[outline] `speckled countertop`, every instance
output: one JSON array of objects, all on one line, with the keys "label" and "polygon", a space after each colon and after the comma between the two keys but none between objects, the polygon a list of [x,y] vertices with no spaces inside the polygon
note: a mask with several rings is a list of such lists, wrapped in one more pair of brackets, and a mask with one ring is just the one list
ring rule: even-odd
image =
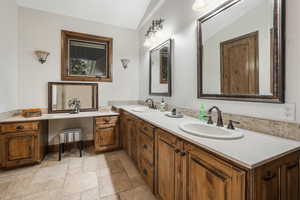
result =
[{"label": "speckled countertop", "polygon": [[164,113],[157,111],[152,111],[141,113],[132,111],[132,108],[137,107],[142,107],[139,105],[133,105],[129,106],[115,106],[116,108],[124,110],[154,125],[194,144],[217,154],[249,169],[257,167],[286,154],[300,150],[300,142],[296,141],[250,131],[242,129],[238,129],[244,134],[244,138],[233,140],[225,140],[204,138],[191,135],[178,128],[180,123],[192,121],[198,121],[197,119],[186,116],[180,119],[177,119],[166,117]]},{"label": "speckled countertop", "polygon": [[38,117],[25,118],[20,115],[0,120],[0,123],[17,122],[33,121],[46,120],[66,119],[82,118],[91,117],[112,116],[115,115],[119,115],[119,113],[118,113],[110,111],[108,112],[81,112],[78,114],[61,113],[53,114],[43,114],[42,116]]}]

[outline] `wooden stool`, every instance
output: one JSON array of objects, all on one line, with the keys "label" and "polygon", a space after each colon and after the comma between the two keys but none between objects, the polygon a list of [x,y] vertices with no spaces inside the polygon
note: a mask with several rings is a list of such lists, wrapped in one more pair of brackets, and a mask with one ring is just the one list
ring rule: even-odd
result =
[{"label": "wooden stool", "polygon": [[61,156],[65,151],[65,144],[75,142],[79,142],[80,157],[82,157],[83,142],[82,139],[82,129],[78,128],[74,129],[67,129],[63,131],[63,132],[59,134],[59,161],[61,161]]}]

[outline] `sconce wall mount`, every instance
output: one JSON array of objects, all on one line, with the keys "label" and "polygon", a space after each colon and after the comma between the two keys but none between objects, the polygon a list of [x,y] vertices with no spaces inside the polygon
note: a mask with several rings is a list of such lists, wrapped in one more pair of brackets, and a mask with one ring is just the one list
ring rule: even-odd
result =
[{"label": "sconce wall mount", "polygon": [[127,69],[128,65],[130,62],[130,60],[128,59],[121,59],[121,63],[122,63],[124,69]]},{"label": "sconce wall mount", "polygon": [[43,51],[37,50],[39,51],[35,51],[35,55],[37,56],[38,60],[41,64],[44,64],[47,60],[47,59],[50,54],[49,52]]}]

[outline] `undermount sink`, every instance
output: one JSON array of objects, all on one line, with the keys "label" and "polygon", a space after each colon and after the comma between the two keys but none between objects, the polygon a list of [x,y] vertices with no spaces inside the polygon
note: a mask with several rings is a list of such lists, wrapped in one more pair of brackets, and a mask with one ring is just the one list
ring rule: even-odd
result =
[{"label": "undermount sink", "polygon": [[134,107],[136,108],[131,108],[131,111],[136,112],[141,112],[141,113],[150,111],[150,109],[146,107]]},{"label": "undermount sink", "polygon": [[217,127],[214,125],[209,125],[199,122],[186,122],[179,125],[179,128],[187,133],[188,133],[195,136],[210,138],[219,139],[236,139],[241,138],[245,135],[244,134],[236,130],[230,130],[226,128],[222,127]]}]

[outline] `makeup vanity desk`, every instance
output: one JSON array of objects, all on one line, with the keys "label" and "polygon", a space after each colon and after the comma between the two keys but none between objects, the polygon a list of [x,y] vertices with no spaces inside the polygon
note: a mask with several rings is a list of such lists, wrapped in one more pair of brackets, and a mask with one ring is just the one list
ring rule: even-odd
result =
[{"label": "makeup vanity desk", "polygon": [[15,167],[28,164],[38,163],[42,161],[47,152],[48,144],[48,124],[49,120],[84,118],[93,118],[94,123],[93,124],[94,139],[95,151],[99,152],[111,150],[119,148],[120,141],[118,124],[119,120],[119,113],[110,111],[108,112],[82,112],[78,114],[61,113],[55,114],[44,114],[39,117],[25,118],[21,116],[16,116],[1,120],[0,121],[0,167],[8,168],[11,167]]}]

